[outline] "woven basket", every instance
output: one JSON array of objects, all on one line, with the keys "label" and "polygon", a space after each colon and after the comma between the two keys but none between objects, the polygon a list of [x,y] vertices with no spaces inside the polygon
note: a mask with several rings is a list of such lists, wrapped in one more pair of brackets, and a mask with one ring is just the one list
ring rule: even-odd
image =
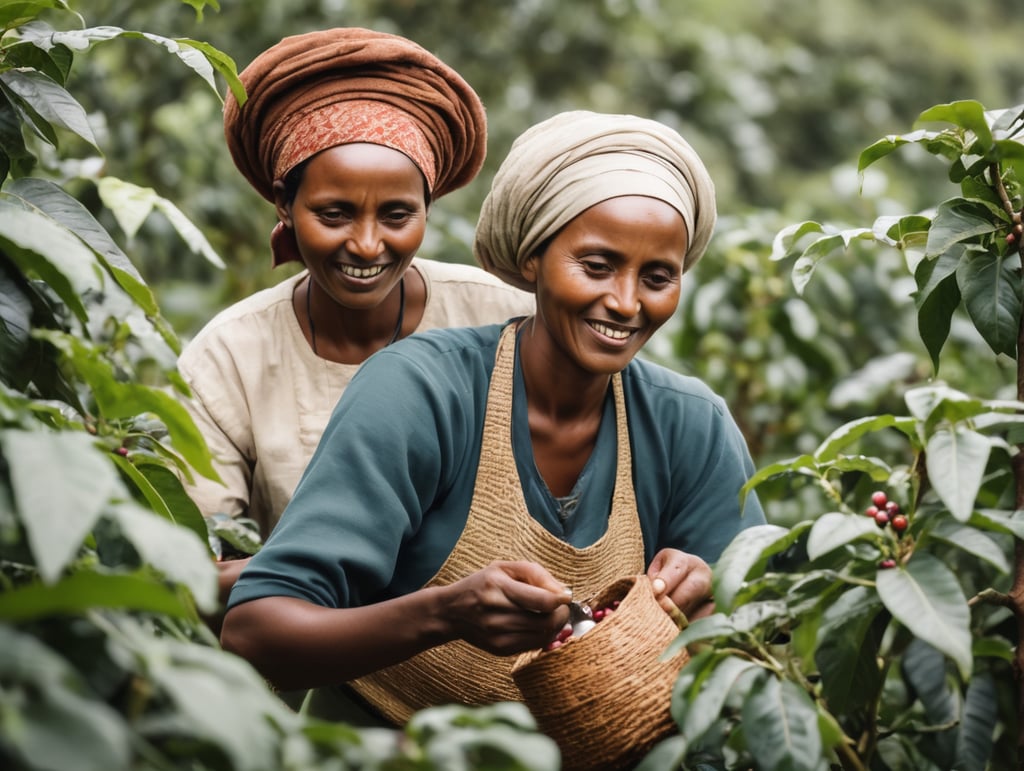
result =
[{"label": "woven basket", "polygon": [[595,609],[607,607],[619,599],[619,607],[582,636],[568,639],[562,646],[550,651],[531,651],[518,656],[511,673],[541,731],[554,739],[562,751],[562,769],[630,768],[640,761],[657,742],[677,729],[670,715],[671,690],[681,668],[689,658],[685,650],[662,662],[662,654],[679,633],[677,625],[657,602],[646,574],[619,579],[597,594],[588,604]]}]

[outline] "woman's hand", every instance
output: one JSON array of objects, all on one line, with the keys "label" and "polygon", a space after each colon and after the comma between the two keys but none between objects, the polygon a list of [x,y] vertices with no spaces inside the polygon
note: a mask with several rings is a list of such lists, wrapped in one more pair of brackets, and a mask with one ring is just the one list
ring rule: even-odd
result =
[{"label": "woman's hand", "polygon": [[711,594],[712,586],[712,573],[708,564],[699,557],[676,549],[666,548],[657,553],[647,571],[655,595],[666,612],[672,613],[673,605],[685,615],[689,621],[712,614],[715,607]]},{"label": "woman's hand", "polygon": [[495,562],[477,572],[446,587],[444,612],[453,628],[454,636],[496,655],[507,655],[545,646],[568,621],[568,604],[572,597],[571,591],[539,564],[525,561]]}]

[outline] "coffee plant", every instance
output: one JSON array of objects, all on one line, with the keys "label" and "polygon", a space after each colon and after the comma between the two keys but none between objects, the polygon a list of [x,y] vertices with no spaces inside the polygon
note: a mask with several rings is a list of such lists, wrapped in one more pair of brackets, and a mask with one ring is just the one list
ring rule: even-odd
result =
[{"label": "coffee plant", "polygon": [[[860,172],[906,144],[919,146],[945,164],[960,193],[925,212],[880,217],[871,227],[842,228],[806,221],[786,228],[776,236],[773,260],[792,261],[793,284],[801,294],[822,260],[848,259],[862,249],[899,249],[917,286],[913,296],[921,339],[933,363],[936,377],[905,389],[905,413],[867,416],[840,426],[811,452],[761,468],[747,486],[748,492],[770,480],[788,479],[794,490],[817,489],[824,513],[788,528],[770,524],[742,532],[714,567],[715,614],[688,625],[672,647],[688,646],[693,657],[676,682],[671,708],[681,731],[647,758],[646,770],[674,766],[772,770],[869,769],[1020,769],[1022,651],[1017,646],[1024,618],[1024,386],[1021,268],[1024,195],[1024,105],[988,112],[975,100],[934,106],[921,114],[917,131],[883,138],[860,153]],[[952,325],[966,318],[976,332],[974,344],[1016,361],[1018,375],[1005,397],[966,394],[937,379]]]},{"label": "coffee plant", "polygon": [[[194,253],[220,264],[207,241],[180,210],[153,190],[102,174],[101,144],[87,114],[65,85],[76,60],[100,44],[156,45],[171,57],[170,65],[190,68],[216,92],[216,74],[244,100],[232,59],[205,43],[106,26],[91,27],[62,0],[0,2],[0,504],[0,768],[21,771],[151,769],[347,769],[558,768],[558,752],[519,703],[482,709],[440,708],[417,714],[401,732],[317,722],[289,709],[244,661],[223,651],[202,619],[217,610],[214,532],[230,534],[224,523],[206,523],[180,483],[193,473],[215,477],[208,448],[176,396],[188,393],[174,368],[180,343],[117,234],[129,244],[144,219],[159,213]],[[199,14],[216,0],[186,0]]]}]

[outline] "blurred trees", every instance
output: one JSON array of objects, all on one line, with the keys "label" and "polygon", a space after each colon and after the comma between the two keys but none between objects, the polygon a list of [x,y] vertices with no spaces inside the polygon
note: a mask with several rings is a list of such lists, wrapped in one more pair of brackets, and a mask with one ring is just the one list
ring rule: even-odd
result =
[{"label": "blurred trees", "polygon": [[[823,267],[807,298],[795,295],[785,266],[770,262],[771,240],[784,225],[802,219],[864,224],[881,214],[930,206],[955,189],[935,160],[911,151],[859,180],[854,159],[870,141],[906,128],[930,105],[974,98],[993,108],[1024,102],[1019,62],[1024,19],[1011,0],[910,0],[896,5],[876,0],[838,0],[810,4],[796,0],[697,0],[576,0],[479,3],[468,0],[295,0],[286,5],[225,1],[199,21],[187,5],[159,0],[89,0],[90,18],[130,29],[144,28],[207,41],[233,57],[240,71],[257,53],[283,36],[330,26],[367,26],[412,37],[461,72],[489,107],[489,162],[476,182],[434,204],[423,256],[468,263],[474,218],[494,170],[516,134],[558,110],[580,108],[648,115],[678,128],[701,152],[716,179],[721,223],[709,254],[689,278],[678,325],[659,336],[649,354],[678,369],[703,377],[733,405],[759,463],[807,448],[837,425],[867,411],[899,409],[902,385],[927,378],[932,370],[906,301],[913,289],[899,253],[857,253]],[[251,190],[229,160],[221,132],[220,103],[191,79],[188,70],[155,63],[159,53],[142,44],[101,51],[76,73],[76,93],[105,131],[106,172],[152,186],[197,222],[229,267],[222,273],[186,251],[155,215],[136,237],[143,275],[152,283],[166,315],[186,338],[217,310],[295,268],[269,269],[267,237],[274,220],[272,208]],[[966,390],[1006,380],[1006,361],[971,361],[972,329],[954,321],[953,337],[967,343],[942,370],[945,377]]]}]

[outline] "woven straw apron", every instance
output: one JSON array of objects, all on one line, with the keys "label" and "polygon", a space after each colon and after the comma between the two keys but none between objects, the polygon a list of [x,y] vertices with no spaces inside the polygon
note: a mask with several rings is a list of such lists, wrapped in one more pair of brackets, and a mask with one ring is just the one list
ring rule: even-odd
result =
[{"label": "woven straw apron", "polygon": [[[599,540],[586,548],[575,548],[550,533],[528,513],[511,444],[513,378],[515,363],[515,324],[510,324],[501,332],[488,396],[481,453],[472,501],[463,533],[443,565],[426,586],[447,585],[476,571],[496,560],[529,560],[538,562],[569,587],[577,599],[589,599],[615,579],[644,572],[644,549],[632,480],[632,462],[621,377],[617,372],[612,379],[617,430],[617,471],[607,530]],[[428,650],[405,661],[350,682],[350,686],[394,724],[404,724],[413,713],[430,706],[450,703],[483,704],[523,699],[510,674],[517,657],[492,655],[460,639]]]}]

